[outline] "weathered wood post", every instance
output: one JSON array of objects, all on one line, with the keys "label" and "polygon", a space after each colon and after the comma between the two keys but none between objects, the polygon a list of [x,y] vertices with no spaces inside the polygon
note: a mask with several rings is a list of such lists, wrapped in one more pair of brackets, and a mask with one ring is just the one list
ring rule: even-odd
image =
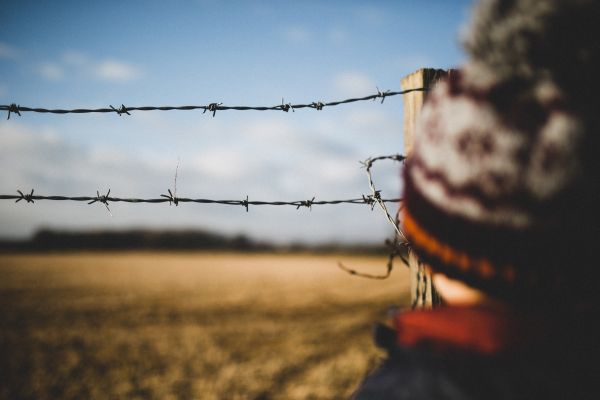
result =
[{"label": "weathered wood post", "polygon": [[[439,305],[439,298],[432,284],[431,277],[425,270],[423,265],[411,251],[408,258],[409,262],[411,286],[411,302],[414,307],[434,307]],[[411,153],[416,133],[416,124],[424,102],[428,92],[417,91],[408,93],[403,95],[404,111],[404,151],[407,156]],[[431,88],[436,81],[452,72],[440,69],[424,68],[416,71],[408,75],[401,79],[401,88],[404,90],[415,88]]]}]

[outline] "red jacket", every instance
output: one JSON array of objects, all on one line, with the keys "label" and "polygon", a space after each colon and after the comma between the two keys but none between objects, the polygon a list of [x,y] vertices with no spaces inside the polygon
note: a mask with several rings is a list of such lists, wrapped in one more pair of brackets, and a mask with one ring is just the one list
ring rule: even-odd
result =
[{"label": "red jacket", "polygon": [[388,357],[379,368],[367,377],[352,398],[357,400],[374,399],[449,399],[454,400],[485,399],[600,399],[600,357],[599,330],[595,327],[598,314],[530,314],[490,308],[445,307],[427,311],[414,311],[398,314],[395,319],[395,329],[380,326],[376,332],[376,340],[388,350]]}]

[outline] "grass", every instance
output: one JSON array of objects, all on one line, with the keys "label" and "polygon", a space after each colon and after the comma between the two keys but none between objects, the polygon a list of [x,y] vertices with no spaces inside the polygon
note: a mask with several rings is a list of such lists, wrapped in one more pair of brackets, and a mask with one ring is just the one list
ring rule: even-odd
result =
[{"label": "grass", "polygon": [[376,257],[245,254],[172,253],[138,253],[90,253],[23,255],[0,255],[0,398],[66,399],[71,398],[326,399],[347,398],[383,354],[372,345],[371,328],[373,322],[383,320],[389,304],[408,304],[408,270],[399,264],[389,280],[373,281],[350,276],[336,268],[339,259],[354,268],[374,273],[385,269],[385,259]]}]

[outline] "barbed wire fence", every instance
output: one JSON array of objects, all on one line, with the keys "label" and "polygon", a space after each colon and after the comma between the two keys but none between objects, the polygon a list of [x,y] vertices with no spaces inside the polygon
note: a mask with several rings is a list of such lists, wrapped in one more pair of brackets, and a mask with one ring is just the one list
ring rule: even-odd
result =
[{"label": "barbed wire fence", "polygon": [[104,196],[98,190],[95,196],[38,195],[33,188],[30,192],[24,192],[18,188],[17,194],[0,194],[0,200],[15,200],[15,204],[23,201],[28,204],[33,204],[37,201],[59,201],[86,202],[89,206],[98,203],[104,205],[111,216],[113,215],[108,204],[121,202],[135,204],[157,204],[166,203],[177,206],[181,203],[216,204],[231,206],[243,206],[248,213],[251,206],[292,206],[297,209],[304,208],[312,209],[312,206],[349,204],[366,205],[373,210],[377,205],[383,213],[386,219],[394,228],[395,235],[393,240],[386,240],[386,246],[390,248],[390,253],[385,274],[379,275],[363,273],[347,267],[342,263],[337,263],[340,268],[352,275],[372,279],[385,279],[389,277],[393,269],[394,258],[399,257],[407,264],[404,258],[407,248],[408,242],[400,226],[398,218],[401,210],[400,205],[394,219],[385,205],[391,203],[401,203],[403,198],[383,198],[380,191],[376,188],[372,174],[372,168],[376,162],[384,160],[403,162],[405,157],[399,154],[392,155],[372,157],[360,162],[366,172],[371,193],[352,199],[316,200],[316,196],[309,200],[277,201],[250,200],[248,196],[242,200],[223,200],[199,198],[177,197],[177,177],[179,164],[176,169],[173,192],[169,187],[167,193],[155,198],[139,198],[110,196],[110,188]]},{"label": "barbed wire fence", "polygon": [[[403,162],[406,158],[399,154],[392,155],[372,157],[360,162],[367,174],[370,193],[356,198],[336,200],[317,200],[315,195],[310,200],[276,201],[250,200],[248,196],[241,200],[224,200],[182,197],[177,197],[177,174],[179,162],[176,171],[173,191],[169,188],[166,192],[155,198],[143,198],[110,196],[110,189],[103,196],[98,189],[95,196],[39,195],[32,188],[30,192],[24,192],[18,189],[16,194],[0,194],[0,200],[15,200],[15,204],[21,201],[32,204],[36,201],[62,201],[85,202],[89,205],[97,203],[104,205],[111,216],[113,215],[108,204],[121,202],[135,204],[147,203],[152,204],[168,203],[177,206],[182,203],[216,204],[232,206],[243,206],[248,213],[250,206],[289,206],[312,209],[312,206],[348,204],[368,205],[373,210],[377,205],[384,214],[386,219],[394,228],[394,239],[385,241],[390,251],[385,273],[380,275],[364,273],[347,267],[339,261],[338,266],[348,274],[371,279],[386,279],[391,275],[396,257],[400,257],[404,263],[409,265],[404,256],[408,249],[408,241],[400,226],[399,219],[401,205],[399,205],[395,218],[391,216],[386,204],[403,202],[401,198],[381,198],[381,190],[377,189],[374,183],[371,169],[376,162],[384,160]],[[214,118],[217,111],[231,110],[242,111],[274,111],[293,112],[297,109],[311,108],[319,111],[326,107],[380,99],[382,104],[386,98],[419,91],[428,91],[428,88],[421,87],[399,91],[382,91],[377,88],[377,94],[329,102],[316,101],[310,103],[290,104],[282,100],[281,104],[273,106],[229,106],[214,102],[207,105],[165,106],[150,106],[128,107],[123,104],[118,108],[113,107],[89,109],[84,108],[70,109],[53,109],[21,106],[14,103],[7,105],[0,105],[0,111],[8,111],[7,120],[14,114],[20,116],[24,112],[63,114],[114,113],[130,115],[132,111],[170,111],[174,110],[185,111],[202,110],[204,115],[208,110]]]},{"label": "barbed wire fence", "polygon": [[283,98],[281,104],[270,106],[226,106],[221,103],[213,102],[206,105],[162,106],[142,106],[128,107],[123,104],[118,108],[111,105],[107,108],[99,108],[53,109],[33,107],[21,106],[15,103],[4,105],[0,105],[0,111],[8,111],[7,119],[10,119],[12,113],[20,116],[25,112],[59,114],[79,114],[102,113],[115,113],[122,117],[123,114],[130,115],[132,111],[171,111],[175,110],[184,111],[202,110],[204,115],[208,110],[214,118],[217,111],[233,110],[240,111],[280,111],[287,112],[307,108],[318,110],[323,110],[324,108],[364,101],[372,101],[380,99],[382,104],[386,98],[405,94],[418,91],[427,91],[427,88],[414,88],[401,91],[380,91],[378,88],[376,94],[360,97],[328,102],[316,101],[309,103],[302,103],[298,104],[286,103]]}]

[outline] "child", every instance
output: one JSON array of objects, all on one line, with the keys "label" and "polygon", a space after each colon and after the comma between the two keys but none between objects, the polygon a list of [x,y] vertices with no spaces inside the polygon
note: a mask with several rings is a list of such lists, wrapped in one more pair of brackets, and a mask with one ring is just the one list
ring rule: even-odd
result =
[{"label": "child", "polygon": [[600,153],[600,2],[591,0],[486,0],[477,6],[464,42],[471,59],[455,74],[437,86],[429,95],[421,115],[415,147],[405,166],[403,228],[415,253],[433,272],[434,282],[445,304],[441,308],[400,313],[394,319],[395,331],[379,331],[378,338],[389,350],[389,358],[357,389],[354,399],[563,399],[600,398],[600,384],[598,319],[597,242],[600,228]]}]

